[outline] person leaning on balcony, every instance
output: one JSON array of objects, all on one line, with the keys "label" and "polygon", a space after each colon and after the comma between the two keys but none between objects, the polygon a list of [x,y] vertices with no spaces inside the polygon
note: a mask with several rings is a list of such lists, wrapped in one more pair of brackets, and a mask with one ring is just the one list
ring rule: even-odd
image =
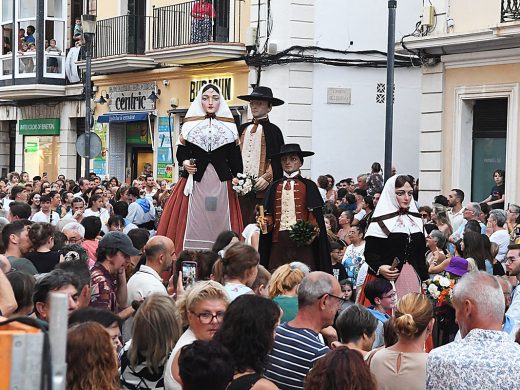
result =
[{"label": "person leaning on balcony", "polygon": [[212,25],[213,21],[216,17],[216,11],[212,4],[212,0],[200,0],[194,3],[191,11],[192,21],[192,26],[191,43],[204,43],[212,40]]}]

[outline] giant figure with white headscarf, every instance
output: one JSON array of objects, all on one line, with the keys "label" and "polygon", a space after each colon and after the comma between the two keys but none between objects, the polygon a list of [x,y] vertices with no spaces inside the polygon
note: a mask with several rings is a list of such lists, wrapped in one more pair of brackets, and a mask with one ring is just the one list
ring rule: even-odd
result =
[{"label": "giant figure with white headscarf", "polygon": [[370,220],[365,236],[366,243],[364,252],[365,260],[368,266],[368,274],[361,290],[358,294],[358,302],[367,306],[371,305],[364,295],[364,288],[367,283],[377,278],[384,278],[394,283],[399,298],[409,292],[421,292],[421,282],[429,278],[425,257],[426,245],[422,219],[413,200],[413,177],[406,175],[395,175],[387,180],[378,203]]},{"label": "giant figure with white headscarf", "polygon": [[178,254],[182,249],[200,250],[211,249],[219,233],[225,230],[243,231],[243,223],[237,196],[232,189],[231,181],[243,168],[237,128],[231,112],[217,86],[208,83],[199,92],[186,115],[177,144],[176,159],[183,168],[181,177],[165,207],[157,230],[158,234],[167,236],[173,240]]}]

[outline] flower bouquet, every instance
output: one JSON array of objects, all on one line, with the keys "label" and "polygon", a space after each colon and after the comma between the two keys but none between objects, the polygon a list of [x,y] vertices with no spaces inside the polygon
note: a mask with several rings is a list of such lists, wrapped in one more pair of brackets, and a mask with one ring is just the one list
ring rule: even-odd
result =
[{"label": "flower bouquet", "polygon": [[434,307],[438,307],[446,305],[451,305],[453,294],[453,289],[455,284],[455,280],[450,278],[446,276],[435,275],[432,279],[426,280],[423,284],[423,288],[426,294],[430,299],[434,305]]},{"label": "flower bouquet", "polygon": [[309,221],[300,220],[290,227],[289,236],[296,244],[299,247],[303,246],[310,245],[318,233],[318,228],[314,225],[308,222]]},{"label": "flower bouquet", "polygon": [[250,193],[255,193],[255,187],[257,179],[256,175],[252,175],[244,173],[238,173],[237,178],[233,180],[232,187],[235,192],[240,196],[244,196]]}]

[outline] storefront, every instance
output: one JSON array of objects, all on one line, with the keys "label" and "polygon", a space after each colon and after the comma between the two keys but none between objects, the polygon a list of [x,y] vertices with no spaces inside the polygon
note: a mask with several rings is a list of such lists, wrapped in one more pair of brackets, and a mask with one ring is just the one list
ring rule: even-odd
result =
[{"label": "storefront", "polygon": [[[242,101],[235,98],[239,95],[247,94],[249,69],[244,63],[221,66],[221,71],[210,72],[206,69],[191,69],[192,75],[188,69],[173,68],[156,70],[129,75],[129,74],[94,77],[94,84],[97,88],[96,97],[96,122],[94,130],[102,139],[104,153],[94,160],[92,168],[98,175],[111,177],[115,175],[119,180],[129,183],[145,171],[145,165],[152,164],[153,176],[159,180],[174,181],[179,177],[175,159],[175,146],[182,121],[191,103],[195,98],[200,87],[210,82],[219,86],[238,123],[246,119],[247,105]],[[132,83],[132,79],[139,82]]]},{"label": "storefront", "polygon": [[60,153],[60,118],[47,118],[45,119],[30,119],[18,121],[19,134],[23,137],[23,158],[24,170],[28,172],[30,177],[47,173],[48,177],[53,178],[57,177],[58,173],[58,165]]}]

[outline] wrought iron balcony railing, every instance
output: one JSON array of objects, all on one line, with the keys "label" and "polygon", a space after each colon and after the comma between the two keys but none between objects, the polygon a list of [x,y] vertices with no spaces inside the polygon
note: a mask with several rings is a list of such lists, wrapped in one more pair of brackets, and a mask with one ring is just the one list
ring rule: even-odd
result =
[{"label": "wrought iron balcony railing", "polygon": [[502,0],[501,7],[501,22],[508,22],[520,20],[520,0]]},{"label": "wrought iron balcony railing", "polygon": [[241,8],[243,0],[213,0],[209,3],[202,3],[197,0],[153,9],[153,39],[152,46],[154,50],[186,45],[212,42],[227,43],[240,43]]}]

